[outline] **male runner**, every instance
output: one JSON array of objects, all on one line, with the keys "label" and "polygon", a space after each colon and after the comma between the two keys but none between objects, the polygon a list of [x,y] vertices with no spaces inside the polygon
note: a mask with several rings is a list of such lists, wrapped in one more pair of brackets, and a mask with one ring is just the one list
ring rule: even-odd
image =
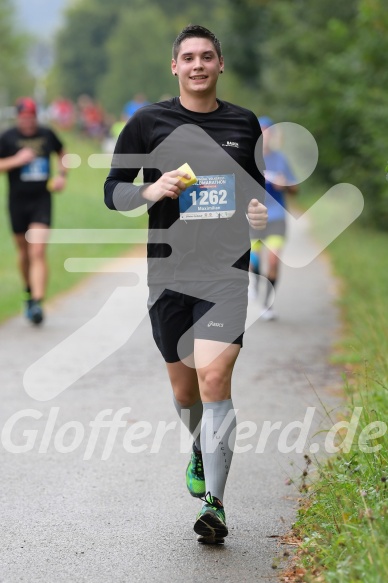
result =
[{"label": "male runner", "polygon": [[[263,152],[265,165],[266,193],[265,204],[268,210],[268,221],[265,230],[261,231],[259,241],[256,233],[251,229],[251,237],[252,241],[250,270],[256,275],[260,275],[261,251],[264,243],[267,254],[268,271],[266,275],[267,281],[264,303],[265,310],[261,316],[262,320],[273,320],[278,317],[272,307],[273,300],[272,294],[278,280],[280,260],[279,256],[285,242],[286,226],[286,195],[297,193],[296,179],[284,154],[280,151],[273,148],[271,144],[271,128],[274,124],[271,118],[265,116],[258,118],[263,134]],[[250,297],[256,298],[258,279],[253,276],[249,289]]]},{"label": "male runner", "polygon": [[0,136],[0,172],[8,172],[9,186],[9,210],[11,225],[18,254],[18,264],[25,287],[26,316],[33,324],[38,325],[43,321],[42,303],[45,293],[48,269],[45,254],[46,242],[30,243],[26,241],[25,234],[27,230],[36,228],[49,230],[51,219],[51,195],[47,186],[50,175],[50,155],[55,152],[58,156],[58,174],[50,180],[50,191],[62,191],[66,182],[66,170],[62,163],[63,151],[63,144],[52,130],[38,125],[36,104],[30,97],[19,98],[16,105],[17,126],[9,129]]},{"label": "male runner", "polygon": [[[172,74],[178,77],[180,96],[144,107],[133,115],[119,136],[110,172],[105,184],[105,202],[110,209],[129,210],[147,202],[149,217],[148,263],[149,309],[154,339],[165,360],[173,391],[175,408],[193,436],[193,450],[186,474],[186,483],[191,494],[204,500],[194,526],[200,542],[220,544],[228,533],[223,502],[225,486],[232,458],[236,423],[231,394],[231,377],[242,343],[246,313],[250,246],[249,227],[264,228],[267,216],[266,208],[258,201],[264,198],[264,179],[255,162],[255,148],[260,136],[259,122],[251,111],[217,99],[216,88],[218,77],[225,69],[219,41],[208,29],[192,24],[179,34],[173,45]],[[145,185],[132,184],[140,168],[132,168],[133,162],[122,154],[149,154],[143,169]],[[178,168],[187,162],[197,176],[197,183],[188,189],[185,183],[192,176]]]}]

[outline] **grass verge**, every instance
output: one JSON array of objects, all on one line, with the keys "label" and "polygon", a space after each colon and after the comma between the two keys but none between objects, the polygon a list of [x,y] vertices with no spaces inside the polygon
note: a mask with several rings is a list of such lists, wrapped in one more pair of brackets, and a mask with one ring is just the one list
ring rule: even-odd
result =
[{"label": "grass verge", "polygon": [[[92,141],[69,133],[64,133],[62,137],[67,152],[80,155],[82,165],[70,171],[66,190],[62,193],[53,195],[53,228],[70,229],[111,229],[140,228],[146,225],[146,214],[136,218],[130,218],[120,213],[109,211],[103,202],[103,185],[109,169],[92,169],[88,164],[89,155],[100,151],[99,145]],[[8,221],[6,175],[0,175],[0,197],[4,210],[0,215],[0,244],[1,248],[0,263],[0,322],[20,312],[21,308],[22,288],[21,280],[17,267],[17,257]],[[48,245],[48,258],[50,273],[46,299],[69,289],[86,276],[84,273],[67,272],[64,267],[65,260],[70,257],[88,257],[107,258],[121,256],[131,247],[127,244],[106,244],[97,242],[92,244],[74,244]]]},{"label": "grass verge", "polygon": [[[388,536],[388,441],[386,419],[388,407],[388,274],[385,251],[388,246],[388,234],[364,229],[353,223],[328,249],[336,275],[340,277],[342,284],[340,303],[344,322],[344,334],[333,355],[333,362],[341,364],[347,372],[344,379],[347,411],[343,415],[348,421],[358,406],[361,414],[351,447],[341,449],[323,463],[318,463],[313,481],[303,498],[293,532],[301,542],[294,570],[283,577],[283,581],[341,583],[383,583],[388,581],[388,555],[386,551]],[[340,435],[336,445],[340,446],[347,433],[346,428]]]}]

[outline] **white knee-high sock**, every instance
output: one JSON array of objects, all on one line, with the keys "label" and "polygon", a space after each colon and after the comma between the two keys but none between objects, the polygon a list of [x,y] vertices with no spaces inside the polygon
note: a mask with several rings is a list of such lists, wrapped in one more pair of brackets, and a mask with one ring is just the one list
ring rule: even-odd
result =
[{"label": "white knee-high sock", "polygon": [[203,413],[201,429],[202,454],[206,485],[207,492],[223,501],[225,487],[231,463],[235,438],[236,416],[232,399],[217,402],[203,403]]},{"label": "white knee-high sock", "polygon": [[[197,450],[201,450],[200,432],[201,432],[201,422],[203,411],[203,407],[202,402],[200,399],[190,407],[182,407],[173,394],[173,399],[174,405],[182,422],[186,426],[190,433],[193,437],[194,443]],[[188,413],[182,415],[182,411],[187,411]]]}]

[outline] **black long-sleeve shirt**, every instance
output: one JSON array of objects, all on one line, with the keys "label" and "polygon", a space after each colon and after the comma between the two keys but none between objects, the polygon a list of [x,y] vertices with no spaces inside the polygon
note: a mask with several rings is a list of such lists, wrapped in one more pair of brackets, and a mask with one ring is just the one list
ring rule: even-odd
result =
[{"label": "black long-sleeve shirt", "polygon": [[[248,268],[250,247],[249,226],[246,215],[248,204],[253,197],[263,203],[265,194],[264,163],[258,140],[261,134],[260,126],[254,113],[244,108],[219,100],[217,110],[209,113],[198,113],[187,110],[180,103],[179,98],[175,97],[167,101],[156,103],[139,109],[129,121],[122,131],[117,142],[110,172],[105,183],[105,202],[108,208],[115,210],[130,210],[147,202],[149,215],[148,259],[148,283],[167,283],[177,281],[199,281],[226,280],[241,277]],[[132,184],[142,166],[145,183],[154,183],[164,172],[176,169],[185,162],[189,164],[197,176],[214,176],[235,175],[235,213],[229,218],[181,220],[180,216],[179,201],[166,198],[155,203],[145,201],[141,194],[144,185]]]}]

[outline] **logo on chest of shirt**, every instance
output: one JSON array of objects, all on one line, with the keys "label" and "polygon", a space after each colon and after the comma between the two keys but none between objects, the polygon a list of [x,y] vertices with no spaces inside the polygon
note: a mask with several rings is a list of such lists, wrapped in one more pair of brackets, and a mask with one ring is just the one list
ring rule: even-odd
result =
[{"label": "logo on chest of shirt", "polygon": [[223,142],[222,147],[230,147],[239,148],[239,143],[234,141],[229,141],[229,140],[224,143]]},{"label": "logo on chest of shirt", "polygon": [[33,149],[36,155],[41,157],[45,155],[45,143],[46,141],[44,137],[37,137],[33,138],[24,138],[19,139],[17,145],[19,149],[25,147]]}]

